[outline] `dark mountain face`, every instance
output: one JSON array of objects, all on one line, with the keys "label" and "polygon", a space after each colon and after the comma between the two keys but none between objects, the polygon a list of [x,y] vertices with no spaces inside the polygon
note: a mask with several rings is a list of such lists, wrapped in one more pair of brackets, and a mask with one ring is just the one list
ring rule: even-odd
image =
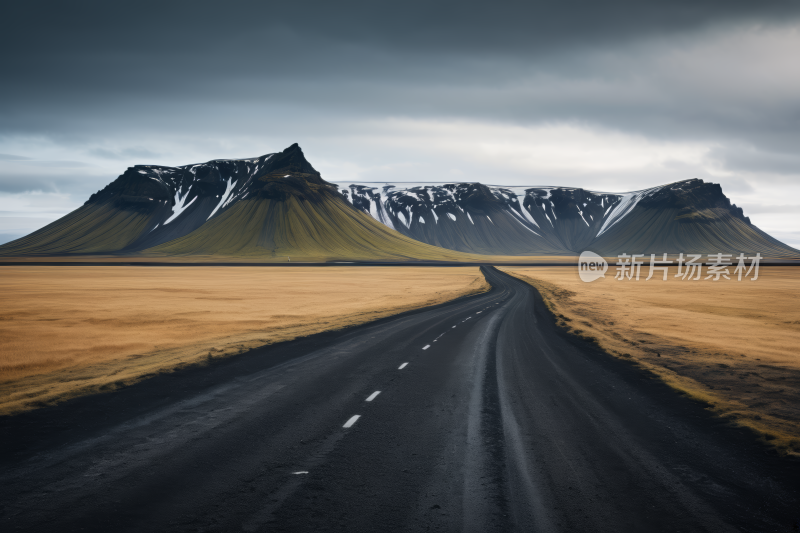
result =
[{"label": "dark mountain face", "polygon": [[0,255],[7,255],[133,252],[159,245],[190,233],[240,202],[252,199],[266,199],[284,201],[292,197],[309,202],[321,202],[327,197],[340,197],[335,186],[327,183],[306,159],[300,147],[294,144],[282,152],[250,159],[210,161],[206,163],[174,167],[154,165],[137,165],[128,169],[110,184],[90,197],[83,207],[37,232],[0,247]]},{"label": "dark mountain face", "polygon": [[120,209],[134,210],[150,215],[151,228],[140,238],[125,247],[131,250],[149,248],[189,233],[238,202],[255,197],[282,201],[292,196],[309,201],[321,201],[326,195],[337,195],[336,188],[322,179],[320,174],[307,162],[301,149],[296,143],[282,152],[252,159],[234,160],[217,160],[202,164],[173,167],[138,165],[130,168],[112,183],[91,197],[86,205],[109,203]]},{"label": "dark mountain face", "polygon": [[598,193],[572,188],[538,187],[496,187],[477,183],[421,184],[401,187],[361,183],[339,188],[355,207],[369,213],[378,220],[404,234],[431,244],[466,252],[489,254],[520,255],[543,253],[569,253],[590,243],[600,230],[605,217],[620,200],[621,195]]},{"label": "dark mountain face", "polygon": [[726,214],[739,219],[750,225],[749,217],[745,217],[742,209],[731,203],[729,199],[724,195],[720,184],[707,183],[699,179],[692,179],[664,186],[651,195],[646,197],[639,203],[640,207],[647,209],[658,209],[671,208],[679,210],[678,219],[681,223],[702,222],[708,222]]},{"label": "dark mountain face", "polygon": [[282,171],[290,174],[294,173],[321,176],[305,158],[301,149],[297,143],[296,143],[279,153],[273,154],[270,160],[270,170],[275,172]]},{"label": "dark mountain face", "polygon": [[368,213],[377,220],[411,237],[427,243],[464,252],[505,255],[553,254],[574,254],[588,249],[606,255],[621,253],[674,253],[759,252],[777,257],[796,256],[800,253],[774,239],[751,224],[740,208],[731,204],[719,185],[694,179],[630,193],[605,193],[566,187],[504,187],[470,183],[392,185],[369,183],[339,184],[340,190],[356,208]]},{"label": "dark mountain face", "polygon": [[[86,204],[113,201],[117,207],[139,209],[149,206],[155,210],[159,203],[167,202],[173,207],[177,205],[179,209],[198,199],[217,199],[225,197],[223,204],[231,203],[232,199],[245,199],[255,195],[270,196],[270,191],[279,189],[290,194],[314,196],[311,191],[318,193],[326,188],[335,193],[335,186],[324,181],[319,173],[306,161],[301,149],[296,143],[280,153],[270,154],[253,159],[211,161],[207,163],[177,167],[169,167],[150,165],[138,165],[128,169],[112,183],[90,197]],[[277,179],[286,179],[287,187],[276,187]]]}]

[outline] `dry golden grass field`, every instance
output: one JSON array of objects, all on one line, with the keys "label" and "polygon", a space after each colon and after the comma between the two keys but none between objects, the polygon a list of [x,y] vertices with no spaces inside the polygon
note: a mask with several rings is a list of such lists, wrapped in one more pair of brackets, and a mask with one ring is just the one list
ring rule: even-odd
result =
[{"label": "dry golden grass field", "polygon": [[0,266],[0,414],[10,414],[75,396],[123,386],[148,375],[216,357],[240,353],[254,347],[359,324],[415,308],[441,303],[464,295],[486,291],[489,287],[477,267],[204,267],[62,267]]},{"label": "dry golden grass field", "polygon": [[761,267],[758,280],[689,281],[674,277],[674,269],[664,282],[660,273],[646,282],[647,267],[640,281],[614,280],[615,268],[611,264],[605,278],[583,284],[575,267],[503,268],[508,272],[534,285],[543,295],[562,325],[578,335],[594,338],[601,347],[616,356],[631,359],[655,373],[672,386],[709,403],[716,412],[738,424],[749,427],[785,453],[800,454],[800,300],[800,267]]}]

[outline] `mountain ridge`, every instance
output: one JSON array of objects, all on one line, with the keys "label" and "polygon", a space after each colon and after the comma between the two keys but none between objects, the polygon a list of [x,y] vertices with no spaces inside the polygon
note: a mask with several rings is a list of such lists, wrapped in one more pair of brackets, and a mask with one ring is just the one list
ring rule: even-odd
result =
[{"label": "mountain ridge", "polygon": [[474,261],[484,256],[575,255],[587,249],[609,257],[620,252],[637,253],[758,252],[775,258],[800,257],[800,252],[783,244],[754,226],[741,210],[724,195],[720,185],[693,179],[626,193],[607,193],[572,187],[540,186],[497,186],[473,182],[384,184],[365,182],[328,182],[307,160],[297,142],[283,151],[247,159],[218,159],[184,166],[134,165],[87,200],[83,206],[39,230],[0,247],[0,256],[151,255],[199,255],[262,258],[301,256],[316,261],[345,260],[381,260]]},{"label": "mountain ridge", "polygon": [[[647,253],[714,252],[761,252],[777,257],[799,257],[800,252],[773,238],[752,224],[748,217],[724,195],[720,186],[696,178],[626,193],[608,193],[572,187],[538,186],[499,186],[476,183],[420,183],[342,182],[337,184],[354,207],[408,236],[438,246],[471,253],[518,255],[553,254],[576,254],[588,249],[607,256],[623,252]],[[503,236],[490,238],[486,236],[499,231]]]}]

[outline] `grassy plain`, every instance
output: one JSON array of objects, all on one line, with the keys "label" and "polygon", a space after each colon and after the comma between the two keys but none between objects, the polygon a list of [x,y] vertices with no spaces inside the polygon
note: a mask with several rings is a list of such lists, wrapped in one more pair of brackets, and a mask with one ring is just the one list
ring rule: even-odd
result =
[{"label": "grassy plain", "polygon": [[126,385],[152,374],[214,358],[240,353],[254,347],[359,324],[412,309],[436,304],[490,288],[477,267],[135,267],[127,266],[93,267],[4,266],[0,268],[0,414],[10,414],[72,397]]},{"label": "grassy plain", "polygon": [[758,280],[689,281],[674,277],[674,269],[663,282],[660,271],[648,282],[646,268],[640,280],[618,281],[612,264],[605,277],[590,283],[582,283],[575,267],[503,268],[508,272],[534,285],[542,294],[562,325],[578,335],[592,338],[609,353],[632,360],[653,372],[675,388],[709,403],[716,412],[738,424],[749,427],[785,453],[800,455],[800,281],[800,267],[761,267]]}]

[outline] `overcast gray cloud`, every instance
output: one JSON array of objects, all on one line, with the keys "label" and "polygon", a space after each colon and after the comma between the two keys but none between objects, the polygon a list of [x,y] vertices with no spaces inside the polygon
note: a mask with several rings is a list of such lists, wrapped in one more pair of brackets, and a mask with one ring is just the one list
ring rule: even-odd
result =
[{"label": "overcast gray cloud", "polygon": [[250,157],[300,143],[312,163],[330,180],[479,180],[497,183],[576,185],[608,190],[629,190],[696,176],[720,183],[734,201],[752,206],[753,220],[766,229],[792,235],[800,226],[800,199],[798,144],[800,140],[800,73],[795,56],[800,46],[800,3],[793,1],[569,1],[555,2],[183,2],[17,2],[5,9],[7,24],[0,36],[0,153],[0,203],[18,202],[13,217],[34,216],[40,201],[53,213],[66,212],[135,163],[183,164],[225,157]]}]

